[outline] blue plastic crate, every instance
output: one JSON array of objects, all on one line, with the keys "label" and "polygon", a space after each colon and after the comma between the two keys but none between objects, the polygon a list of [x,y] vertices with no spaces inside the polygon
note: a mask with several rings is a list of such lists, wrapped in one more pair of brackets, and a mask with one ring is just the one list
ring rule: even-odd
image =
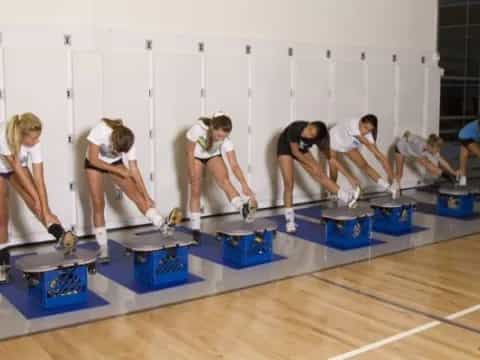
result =
[{"label": "blue plastic crate", "polygon": [[389,208],[383,208],[375,207],[374,210],[373,229],[374,231],[398,235],[405,234],[411,232],[413,227],[413,214],[414,208],[411,206],[401,206],[403,207]]},{"label": "blue plastic crate", "polygon": [[326,238],[326,242],[335,247],[342,248],[352,248],[365,246],[371,243],[372,223],[372,217],[364,217],[362,218],[342,221],[330,219],[326,219],[325,234]]},{"label": "blue plastic crate", "polygon": [[178,247],[149,252],[136,252],[134,258],[134,270],[136,280],[154,288],[161,287],[165,287],[186,282],[188,279],[188,261],[189,247]]},{"label": "blue plastic crate", "polygon": [[239,236],[221,235],[223,259],[226,263],[238,267],[247,267],[269,262],[273,261],[273,247],[274,231],[265,231],[265,232]]},{"label": "blue plastic crate", "polygon": [[86,303],[88,299],[88,274],[87,265],[54,270],[39,274],[37,281],[31,282],[29,290],[31,296],[45,308],[50,309],[66,306]]},{"label": "blue plastic crate", "polygon": [[462,218],[466,218],[474,216],[475,194],[457,195],[447,195],[439,194],[437,202],[437,211],[438,215],[454,217]]}]

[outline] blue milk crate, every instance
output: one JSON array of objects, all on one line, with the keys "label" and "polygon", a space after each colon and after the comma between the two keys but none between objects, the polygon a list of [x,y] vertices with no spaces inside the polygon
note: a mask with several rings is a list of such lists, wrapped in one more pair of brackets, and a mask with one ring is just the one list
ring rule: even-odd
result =
[{"label": "blue milk crate", "polygon": [[372,225],[372,217],[364,217],[350,220],[342,220],[326,219],[326,224],[325,228],[326,242],[335,247],[346,249],[360,247],[368,245],[371,241]]},{"label": "blue milk crate", "polygon": [[385,208],[375,207],[374,210],[373,229],[374,231],[398,235],[405,234],[411,232],[413,227],[413,212],[414,208],[411,206],[400,206],[402,207],[389,208]]},{"label": "blue milk crate", "polygon": [[226,263],[238,267],[246,267],[271,262],[273,259],[273,247],[274,231],[263,231],[265,232],[236,236],[221,234],[223,259]]},{"label": "blue milk crate", "polygon": [[150,287],[157,288],[166,287],[182,283],[187,282],[188,278],[188,261],[189,247],[177,247],[148,252],[136,252],[134,259],[134,271],[136,280],[143,283]]},{"label": "blue milk crate", "polygon": [[88,274],[87,265],[82,266],[70,267],[45,272],[40,274],[38,280],[30,283],[29,294],[46,309],[51,309],[71,305],[76,305],[86,303],[88,299]]},{"label": "blue milk crate", "polygon": [[461,218],[465,218],[474,216],[475,194],[453,195],[439,194],[437,202],[437,211],[438,215],[454,217]]}]

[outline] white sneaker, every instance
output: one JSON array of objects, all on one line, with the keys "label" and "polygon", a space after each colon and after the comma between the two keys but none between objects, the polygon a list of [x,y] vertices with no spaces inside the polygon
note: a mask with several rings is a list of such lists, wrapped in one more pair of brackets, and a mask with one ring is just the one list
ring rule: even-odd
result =
[{"label": "white sneaker", "polygon": [[291,221],[290,221],[286,223],[286,229],[287,233],[295,233],[297,229],[297,226],[295,222]]},{"label": "white sneaker", "polygon": [[400,194],[400,186],[398,182],[394,181],[390,187],[389,190],[391,193],[394,200],[399,198]]},{"label": "white sneaker", "polygon": [[355,208],[357,204],[359,198],[361,194],[361,190],[360,187],[356,187],[350,194],[351,198],[347,203],[348,208]]}]

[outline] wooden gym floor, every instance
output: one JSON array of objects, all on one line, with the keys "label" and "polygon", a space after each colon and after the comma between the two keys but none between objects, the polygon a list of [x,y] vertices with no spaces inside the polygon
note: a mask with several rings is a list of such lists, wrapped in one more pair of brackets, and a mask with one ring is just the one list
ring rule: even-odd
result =
[{"label": "wooden gym floor", "polygon": [[0,342],[0,359],[16,360],[127,359],[326,359],[480,359],[480,235],[472,235],[379,258],[312,274],[148,311]]}]

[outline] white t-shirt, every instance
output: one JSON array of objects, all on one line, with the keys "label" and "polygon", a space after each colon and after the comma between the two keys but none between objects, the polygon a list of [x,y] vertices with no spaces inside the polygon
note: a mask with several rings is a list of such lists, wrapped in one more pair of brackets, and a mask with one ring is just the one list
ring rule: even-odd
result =
[{"label": "white t-shirt", "polygon": [[[12,154],[8,145],[6,133],[7,127],[7,123],[5,122],[0,125],[0,173],[10,173],[12,169],[5,156],[10,156]],[[28,147],[24,145],[21,145],[19,155],[20,164],[24,167],[28,166],[28,160],[30,159],[33,164],[38,164],[43,162],[40,142],[31,147]]]},{"label": "white t-shirt", "polygon": [[[99,159],[109,164],[122,160],[122,154],[115,151],[111,142],[111,135],[113,131],[104,121],[100,121],[96,126],[92,128],[87,138],[89,142],[98,146],[99,146]],[[127,160],[131,161],[136,160],[136,150],[134,144],[126,154]],[[86,156],[88,160],[88,148]]]},{"label": "white t-shirt", "polygon": [[397,141],[396,146],[401,155],[407,156],[418,157],[425,156],[427,145],[425,140],[419,136],[411,134],[407,137],[403,136]]},{"label": "white t-shirt", "polygon": [[[360,121],[360,117],[356,117],[347,121],[347,122],[335,125],[330,131],[330,142],[332,150],[344,153],[354,149],[358,149],[362,145],[359,139],[360,135],[361,137],[359,126]],[[369,133],[364,136],[367,140],[369,142],[373,144],[375,143],[372,133]]]},{"label": "white t-shirt", "polygon": [[421,157],[425,157],[433,163],[433,164],[438,165],[440,157],[440,154],[433,154],[426,150],[427,144],[425,140],[421,136],[410,134],[408,138],[402,137],[396,142],[396,146],[400,154],[417,158]]},{"label": "white t-shirt", "polygon": [[203,123],[200,119],[194,126],[190,128],[186,135],[187,139],[195,143],[194,157],[201,159],[206,159],[226,153],[230,152],[234,150],[234,146],[232,141],[227,137],[222,141],[218,141],[214,142],[210,150],[206,150],[207,144],[207,138],[208,126]]}]

